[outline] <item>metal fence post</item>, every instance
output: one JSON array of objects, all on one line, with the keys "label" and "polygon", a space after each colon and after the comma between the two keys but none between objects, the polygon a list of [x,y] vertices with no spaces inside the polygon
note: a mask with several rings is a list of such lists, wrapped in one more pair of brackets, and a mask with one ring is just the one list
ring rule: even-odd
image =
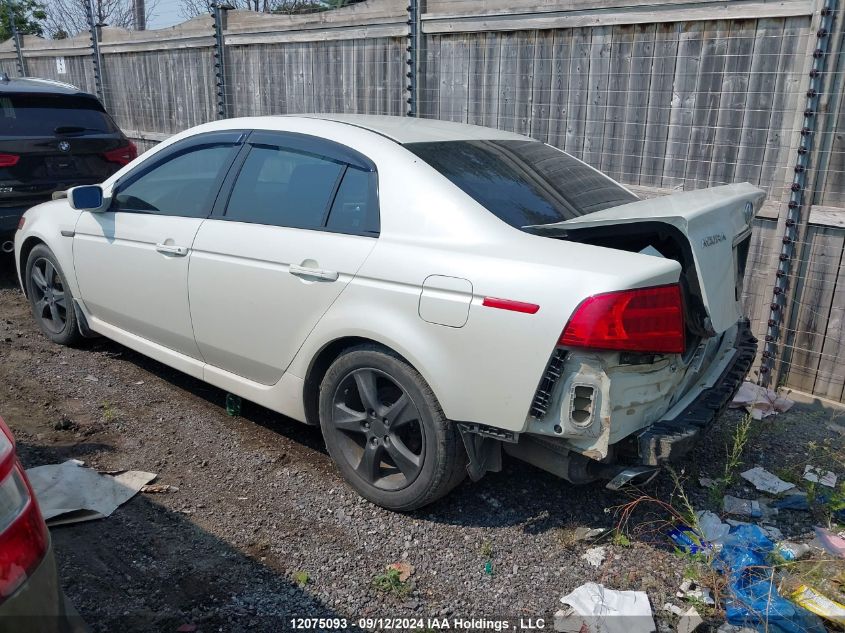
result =
[{"label": "metal fence post", "polygon": [[[798,241],[799,229],[806,224],[806,217],[802,223],[802,206],[809,206],[812,202],[812,195],[806,195],[811,182],[810,171],[819,112],[819,102],[825,80],[824,76],[832,32],[837,0],[823,0],[819,13],[818,26],[815,35],[815,44],[810,61],[809,76],[797,151],[794,165],[781,248],[772,297],[760,368],[759,384],[766,386],[771,384],[779,356],[783,356],[783,344],[787,337],[788,323],[786,314],[790,307],[790,289],[794,294],[797,287],[790,288],[794,261],[800,252]],[[778,374],[782,374],[784,363],[782,362]]]},{"label": "metal fence post", "polygon": [[227,69],[224,32],[226,24],[227,11],[234,7],[221,3],[213,3],[213,10],[215,43],[214,62],[217,102],[217,114],[220,119],[231,117],[230,100],[227,92],[226,81]]},{"label": "metal fence post", "polygon": [[14,15],[10,12],[10,19],[13,43],[17,58],[17,65],[19,76],[23,77],[27,77],[27,71],[24,57],[23,57],[21,37],[20,33],[17,28],[14,19]]},{"label": "metal fence post", "polygon": [[421,21],[421,7],[423,0],[409,0],[408,11],[408,24],[409,28],[407,52],[405,61],[407,66],[406,76],[407,80],[406,90],[407,116],[419,116],[418,110],[419,96],[420,47]]},{"label": "metal fence post", "polygon": [[89,26],[91,45],[93,52],[92,62],[93,66],[95,87],[96,93],[105,106],[106,100],[104,94],[102,76],[102,60],[99,43],[100,37],[99,26],[96,22],[92,4],[92,0],[88,0],[85,4],[86,14]]}]

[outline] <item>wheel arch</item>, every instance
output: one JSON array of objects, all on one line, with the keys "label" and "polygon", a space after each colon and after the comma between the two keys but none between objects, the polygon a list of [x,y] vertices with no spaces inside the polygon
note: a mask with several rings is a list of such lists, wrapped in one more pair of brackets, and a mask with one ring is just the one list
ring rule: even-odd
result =
[{"label": "wheel arch", "polygon": [[40,244],[47,245],[46,242],[39,237],[35,236],[28,236],[22,244],[20,250],[20,256],[18,269],[22,288],[25,295],[28,297],[28,293],[27,284],[25,278],[27,261],[32,250]]},{"label": "wheel arch", "polygon": [[342,336],[331,341],[322,346],[310,361],[306,374],[303,391],[303,405],[307,424],[319,426],[319,391],[323,378],[331,365],[338,358],[348,349],[368,344],[392,353],[422,375],[414,365],[399,352],[383,342],[374,339],[361,336]]}]

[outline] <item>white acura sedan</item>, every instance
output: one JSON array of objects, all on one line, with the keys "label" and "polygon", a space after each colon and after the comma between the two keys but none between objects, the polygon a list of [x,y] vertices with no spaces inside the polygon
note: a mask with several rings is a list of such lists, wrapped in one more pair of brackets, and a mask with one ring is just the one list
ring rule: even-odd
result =
[{"label": "white acura sedan", "polygon": [[756,349],[739,301],[753,217],[765,195],[744,183],[644,200],[581,161],[553,147],[516,134],[467,125],[397,117],[324,115],[233,119],[201,125],[161,143],[98,186],[82,186],[25,213],[14,242],[20,280],[41,330],[57,344],[72,344],[82,336],[102,335],[209,383],[308,424],[320,425],[330,454],[347,482],[368,500],[395,510],[414,510],[443,496],[465,478],[501,469],[502,451],[575,483],[605,479],[613,487],[650,478],[661,464],[685,454],[693,438],[723,410],[749,369]]}]

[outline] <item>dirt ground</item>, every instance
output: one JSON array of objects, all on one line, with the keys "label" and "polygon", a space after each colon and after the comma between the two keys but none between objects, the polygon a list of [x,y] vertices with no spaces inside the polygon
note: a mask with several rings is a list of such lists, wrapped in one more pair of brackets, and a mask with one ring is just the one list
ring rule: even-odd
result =
[{"label": "dirt ground", "polygon": [[[668,473],[641,492],[614,493],[597,484],[578,488],[514,460],[476,484],[464,483],[451,496],[411,516],[390,513],[365,502],[345,486],[327,456],[319,431],[245,402],[242,417],[227,417],[224,393],[104,339],[91,340],[75,350],[52,345],[37,330],[13,275],[11,259],[0,259],[0,412],[16,435],[22,460],[28,467],[76,458],[100,470],[135,469],[158,473],[158,481],[179,488],[173,493],[139,495],[104,520],[51,529],[65,592],[95,631],[223,631],[287,629],[293,616],[343,617],[356,626],[361,618],[415,617],[552,618],[561,596],[590,580],[615,589],[646,590],[662,630],[672,630],[672,617],[660,608],[674,596],[690,565],[658,530],[669,515],[660,505],[643,502],[621,537],[611,538],[622,507],[642,493],[676,503],[680,497]],[[798,482],[805,463],[824,464],[845,477],[845,452],[834,412],[803,404],[771,421],[755,422],[742,458],[744,468],[759,465]],[[740,414],[732,411],[710,428],[683,468],[684,488],[694,508],[719,510],[720,497],[699,486],[698,476],[721,476]],[[806,540],[812,527],[829,519],[824,507],[810,512],[782,512],[770,520],[789,537]],[[414,566],[409,583],[396,587],[381,588],[375,579],[397,560]],[[603,527],[609,531],[595,542],[576,540],[576,527]],[[606,545],[605,562],[595,568],[582,558],[587,548]],[[759,497],[740,480],[727,490],[740,497]],[[717,626],[724,618],[711,611],[708,622]]]}]

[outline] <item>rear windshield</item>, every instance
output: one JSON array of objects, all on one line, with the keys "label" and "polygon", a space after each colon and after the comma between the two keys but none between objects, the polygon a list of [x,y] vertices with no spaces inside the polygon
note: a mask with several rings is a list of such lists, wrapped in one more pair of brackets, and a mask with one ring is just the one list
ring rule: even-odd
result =
[{"label": "rear windshield", "polygon": [[93,133],[112,133],[117,131],[116,127],[97,100],[93,98],[69,95],[19,94],[1,94],[0,99],[0,137],[54,136],[58,134]]},{"label": "rear windshield", "polygon": [[563,221],[637,200],[636,197],[603,175],[569,155],[538,141],[504,140],[464,140],[458,141],[411,143],[404,146],[433,167],[478,202],[505,222],[517,228]]}]

